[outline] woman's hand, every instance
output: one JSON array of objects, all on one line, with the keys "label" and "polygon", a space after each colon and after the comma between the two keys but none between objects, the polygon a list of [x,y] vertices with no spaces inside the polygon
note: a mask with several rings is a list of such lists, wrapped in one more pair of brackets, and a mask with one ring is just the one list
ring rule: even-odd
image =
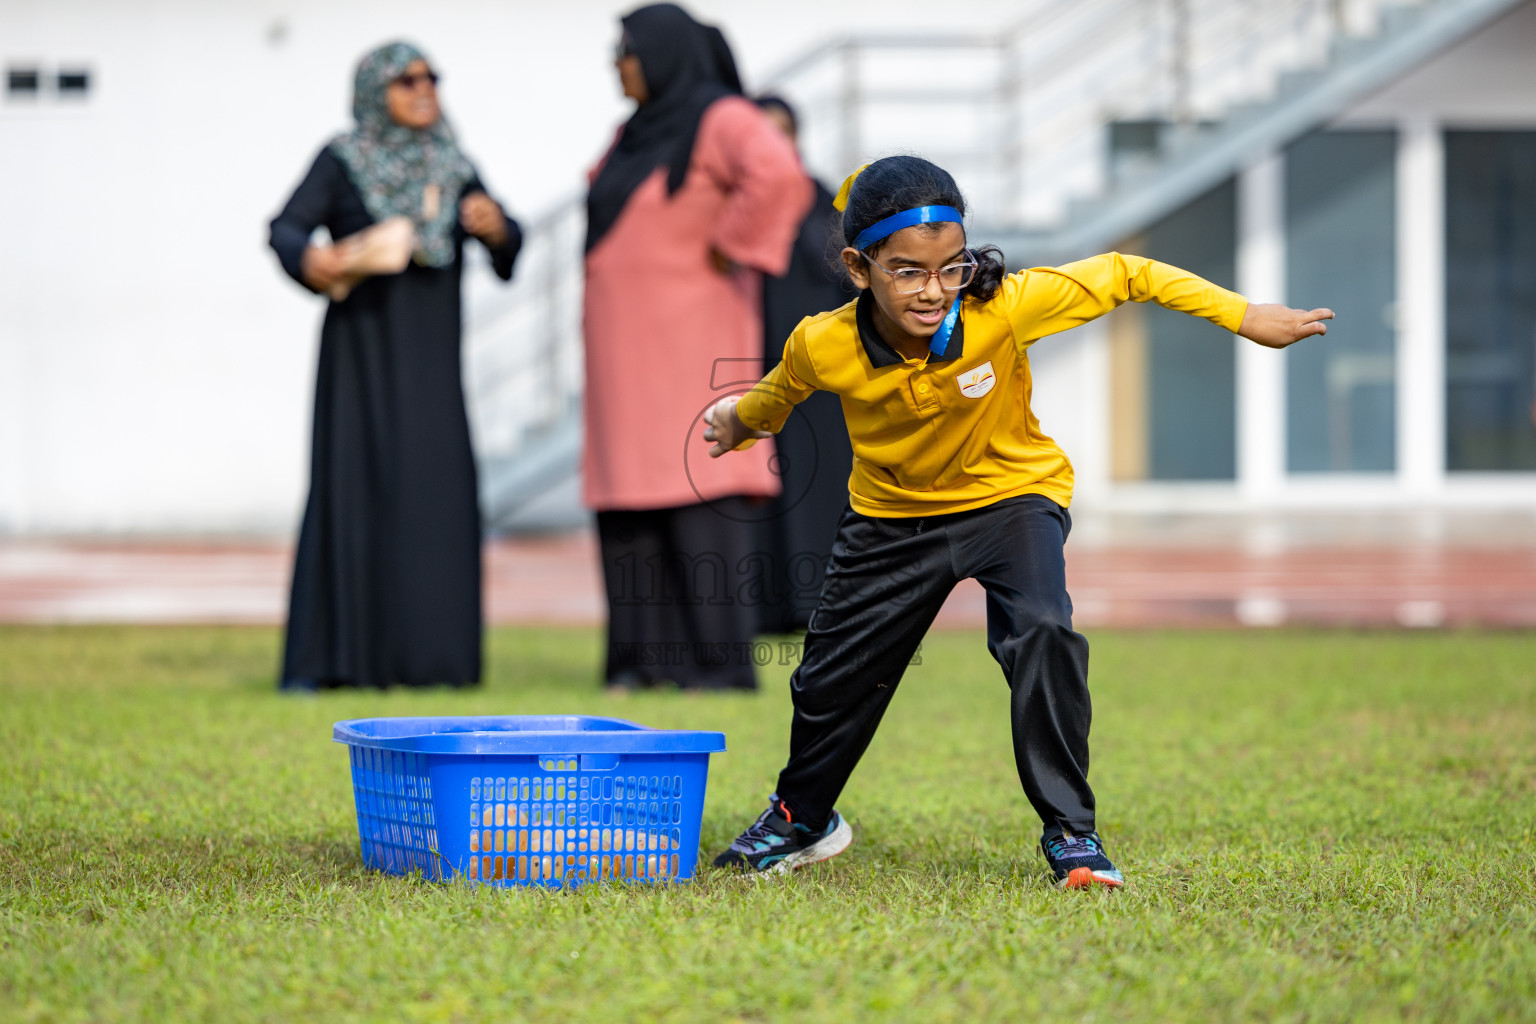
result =
[{"label": "woman's hand", "polygon": [[317,292],[326,293],[344,277],[347,260],[342,249],[336,246],[320,246],[310,245],[305,248],[301,260],[301,272],[304,282]]},{"label": "woman's hand", "polygon": [[478,239],[489,248],[498,249],[505,245],[508,237],[507,221],[502,208],[484,192],[474,192],[462,198],[459,205],[461,225],[468,234]]},{"label": "woman's hand", "polygon": [[1293,309],[1280,304],[1253,304],[1249,303],[1237,334],[1261,345],[1279,350],[1310,336],[1327,334],[1327,326],[1323,321],[1333,319],[1335,315],[1331,309],[1322,308],[1307,310]]},{"label": "woman's hand", "polygon": [[754,444],[757,439],[771,437],[771,432],[750,429],[742,422],[737,413],[738,396],[729,396],[715,403],[705,414],[704,440],[714,442],[709,452],[710,457],[717,458],[729,451],[744,449]]}]

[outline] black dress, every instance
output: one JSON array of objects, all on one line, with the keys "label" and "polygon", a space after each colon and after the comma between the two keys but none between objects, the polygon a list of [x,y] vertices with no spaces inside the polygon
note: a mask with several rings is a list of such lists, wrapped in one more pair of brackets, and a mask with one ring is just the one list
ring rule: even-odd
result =
[{"label": "black dress", "polygon": [[[848,483],[852,467],[852,452],[839,399],[831,393],[817,392],[798,406],[775,439],[783,487],[760,531],[760,542],[767,556],[758,621],[760,632],[783,632],[805,628],[816,605],[839,518],[848,503]],[[829,248],[837,214],[830,191],[816,181],[816,199],[800,230],[786,275],[764,278],[765,373],[780,363],[785,342],[803,317],[839,308],[857,296],[854,288],[830,261],[837,257]]]},{"label": "black dress", "polygon": [[[330,303],[322,328],[314,409],[310,488],[295,560],[282,678],[284,688],[477,683],[481,672],[481,533],[475,468],[462,389],[460,287],[464,234],[459,230],[455,262],[439,268],[412,265],[398,275],[365,279],[344,301]],[[374,223],[341,163],[327,148],[320,155],[271,228],[271,242],[288,274],[301,283],[301,256],[315,228],[322,225],[338,240]],[[508,241],[491,255],[496,275],[507,281],[522,239],[518,226],[508,217]],[[473,178],[463,192],[485,191]]]}]

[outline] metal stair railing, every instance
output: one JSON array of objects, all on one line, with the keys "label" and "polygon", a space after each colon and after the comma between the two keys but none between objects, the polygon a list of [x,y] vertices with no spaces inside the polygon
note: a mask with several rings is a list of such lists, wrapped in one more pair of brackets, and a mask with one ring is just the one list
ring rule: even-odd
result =
[{"label": "metal stair railing", "polygon": [[892,151],[920,151],[953,172],[987,222],[1041,230],[1066,218],[1073,200],[1102,194],[1109,181],[1105,128],[1125,120],[1160,121],[1189,129],[1220,118],[1232,105],[1262,102],[1272,96],[1282,73],[1320,67],[1334,39],[1373,32],[1386,9],[1423,4],[1418,0],[1035,0],[1013,24],[992,35],[864,35],[821,45],[775,75],[772,84],[802,109],[802,148],[811,171],[833,183],[863,160]]},{"label": "metal stair railing", "polygon": [[[524,241],[512,283],[502,288],[472,290],[465,344],[466,392],[480,475],[481,505],[489,527],[499,528],[512,512],[574,472],[580,441],[580,405],[584,375],[581,338],[582,250],[585,227],[584,208],[578,200],[569,200],[524,226]],[[483,298],[472,294],[477,290],[489,291]]]}]

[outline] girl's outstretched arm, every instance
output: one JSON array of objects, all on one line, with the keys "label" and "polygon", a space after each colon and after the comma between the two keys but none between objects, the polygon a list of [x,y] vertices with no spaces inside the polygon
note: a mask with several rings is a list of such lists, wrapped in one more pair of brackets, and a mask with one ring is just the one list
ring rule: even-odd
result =
[{"label": "girl's outstretched arm", "polygon": [[1243,337],[1269,348],[1282,349],[1307,337],[1327,334],[1326,321],[1334,318],[1334,312],[1326,308],[1306,310],[1290,308],[1281,304],[1255,304],[1249,303],[1237,333]]},{"label": "girl's outstretched arm", "polygon": [[805,349],[805,328],[816,318],[806,317],[786,342],[781,361],[745,395],[725,397],[713,404],[705,414],[704,440],[714,443],[708,454],[716,458],[730,451],[749,447],[761,438],[771,437],[781,429],[794,407],[816,391],[818,377]]},{"label": "girl's outstretched arm", "polygon": [[1244,297],[1179,268],[1142,257],[1112,252],[1056,267],[1038,267],[1006,277],[998,296],[1013,321],[1018,342],[1024,347],[1039,338],[1060,332],[1095,319],[1127,301],[1152,302],[1173,310],[1208,319],[1226,331],[1237,331],[1248,303]]}]

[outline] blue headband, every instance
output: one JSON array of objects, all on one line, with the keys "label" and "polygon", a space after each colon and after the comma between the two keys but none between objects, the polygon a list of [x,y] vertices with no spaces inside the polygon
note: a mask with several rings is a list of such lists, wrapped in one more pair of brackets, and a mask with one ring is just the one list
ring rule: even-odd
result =
[{"label": "blue headband", "polygon": [[861,251],[871,244],[889,236],[904,228],[920,224],[938,222],[954,222],[963,224],[963,215],[952,206],[925,206],[904,211],[879,221],[860,233],[853,241],[853,248]]}]

